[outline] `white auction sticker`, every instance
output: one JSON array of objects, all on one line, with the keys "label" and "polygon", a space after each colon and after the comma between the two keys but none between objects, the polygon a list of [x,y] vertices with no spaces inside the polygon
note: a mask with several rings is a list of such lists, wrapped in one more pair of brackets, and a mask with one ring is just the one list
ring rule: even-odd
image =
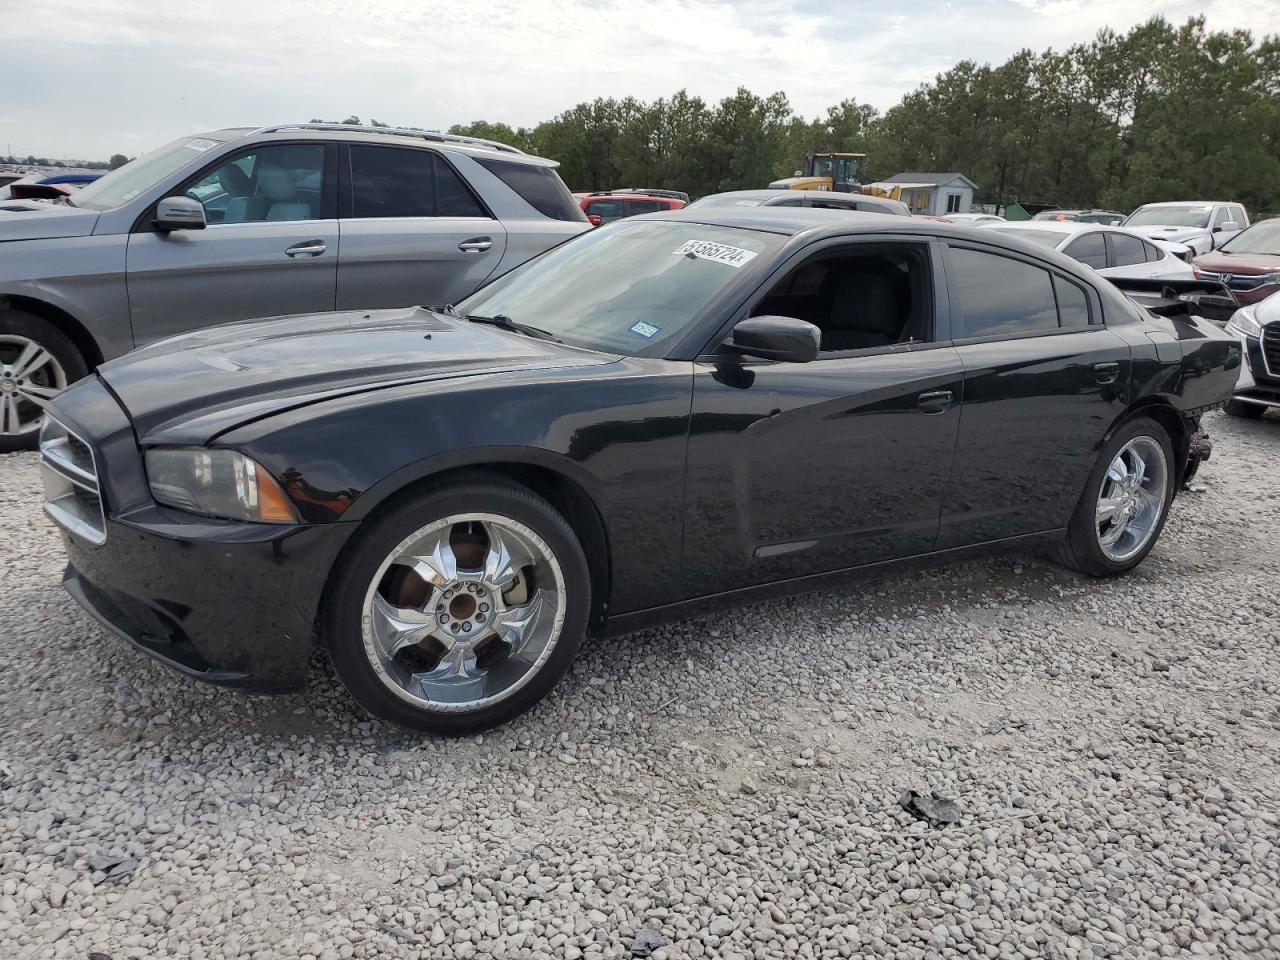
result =
[{"label": "white auction sticker", "polygon": [[724,264],[737,269],[755,257],[757,252],[709,241],[689,240],[674,251],[674,255],[689,256]]},{"label": "white auction sticker", "polygon": [[187,148],[203,152],[217,145],[217,141],[203,138],[197,138],[190,141],[186,144]]}]

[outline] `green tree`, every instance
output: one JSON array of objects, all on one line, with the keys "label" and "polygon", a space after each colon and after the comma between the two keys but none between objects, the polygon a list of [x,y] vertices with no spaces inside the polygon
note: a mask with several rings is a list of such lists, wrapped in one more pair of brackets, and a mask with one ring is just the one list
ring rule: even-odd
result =
[{"label": "green tree", "polygon": [[129,162],[129,158],[123,154],[117,153],[111,156],[108,162],[108,169],[113,170],[118,168]]}]

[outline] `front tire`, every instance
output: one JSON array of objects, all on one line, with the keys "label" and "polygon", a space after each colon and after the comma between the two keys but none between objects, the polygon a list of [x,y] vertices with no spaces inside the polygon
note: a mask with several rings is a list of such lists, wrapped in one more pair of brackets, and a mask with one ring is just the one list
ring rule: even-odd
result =
[{"label": "front tire", "polygon": [[1263,405],[1251,403],[1232,398],[1226,401],[1224,408],[1227,414],[1234,417],[1253,420],[1261,417],[1265,412],[1267,408]]},{"label": "front tire", "polygon": [[590,577],[584,550],[570,526],[550,504],[523,487],[499,477],[477,474],[474,478],[409,497],[372,522],[341,561],[321,621],[321,632],[340,680],[359,703],[377,717],[412,729],[446,735],[466,735],[500,724],[525,711],[547,694],[571,663],[584,635],[591,606]]},{"label": "front tire", "polygon": [[35,449],[43,417],[40,405],[88,373],[85,361],[69,337],[47,320],[20,311],[0,309],[0,453]]},{"label": "front tire", "polygon": [[1156,421],[1143,417],[1124,423],[1105,444],[1068,526],[1066,540],[1058,547],[1056,558],[1065,565],[1094,577],[1114,577],[1132,570],[1148,555],[1160,536],[1174,496],[1177,474],[1172,445],[1167,432]]}]

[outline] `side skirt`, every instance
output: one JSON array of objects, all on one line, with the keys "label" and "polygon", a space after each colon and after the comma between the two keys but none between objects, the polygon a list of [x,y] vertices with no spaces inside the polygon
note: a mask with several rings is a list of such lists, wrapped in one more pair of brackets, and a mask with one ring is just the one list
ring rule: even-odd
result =
[{"label": "side skirt", "polygon": [[833,584],[854,582],[888,572],[938,566],[975,556],[1032,551],[1054,545],[1066,536],[1066,528],[1047,531],[843,569],[741,588],[725,592],[612,616],[594,633],[600,637],[613,637],[665,623],[686,619],[734,606],[745,605],[814,590]]}]

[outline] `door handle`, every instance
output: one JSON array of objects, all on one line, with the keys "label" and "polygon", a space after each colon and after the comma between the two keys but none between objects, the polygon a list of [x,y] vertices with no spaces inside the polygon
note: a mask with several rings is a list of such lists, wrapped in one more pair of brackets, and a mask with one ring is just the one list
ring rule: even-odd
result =
[{"label": "door handle", "polygon": [[458,248],[462,253],[479,253],[489,250],[493,244],[491,238],[487,237],[477,237],[459,243]]},{"label": "door handle", "polygon": [[918,397],[917,402],[918,406],[922,413],[929,415],[941,414],[950,408],[953,401],[953,392],[948,390],[921,393]]},{"label": "door handle", "polygon": [[1119,363],[1115,362],[1106,362],[1093,364],[1094,377],[1096,382],[1101,385],[1105,385],[1115,383],[1118,378],[1119,372]]},{"label": "door handle", "polygon": [[285,249],[285,254],[291,258],[295,258],[299,256],[306,256],[315,257],[324,253],[327,248],[323,240],[316,239],[297,243]]}]

